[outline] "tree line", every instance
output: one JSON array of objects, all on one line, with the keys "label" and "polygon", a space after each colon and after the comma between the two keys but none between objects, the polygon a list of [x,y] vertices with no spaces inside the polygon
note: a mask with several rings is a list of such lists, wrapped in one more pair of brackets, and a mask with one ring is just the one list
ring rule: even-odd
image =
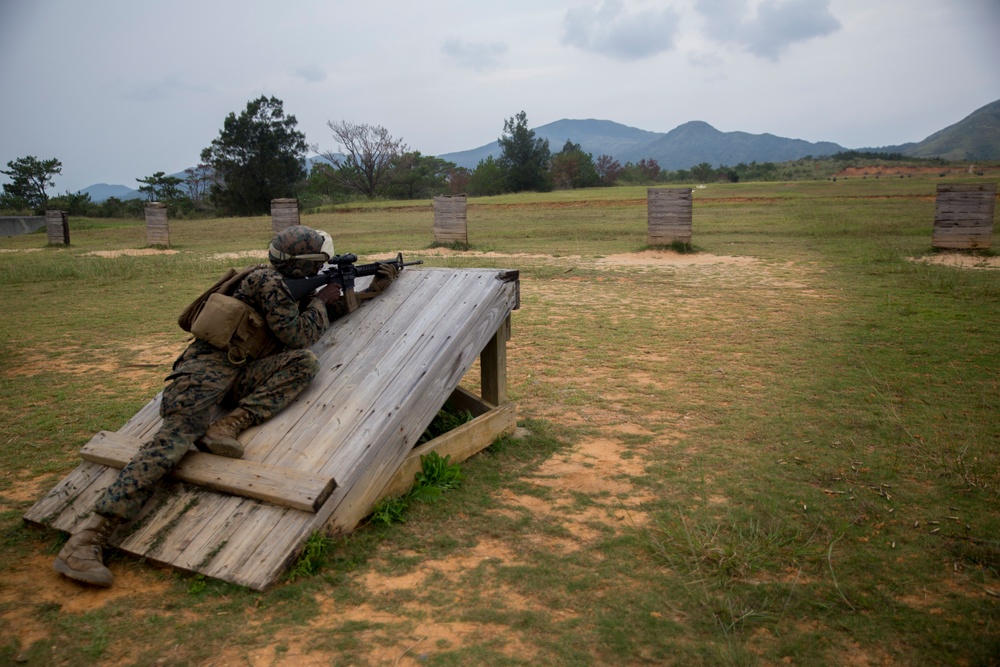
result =
[{"label": "tree line", "polygon": [[[282,101],[272,96],[251,100],[240,114],[229,113],[218,136],[201,152],[198,166],[185,170],[183,178],[160,171],[136,180],[146,200],[122,200],[112,197],[100,203],[91,201],[89,193],[68,193],[50,198],[47,192],[63,169],[60,160],[28,156],[9,161],[2,173],[10,177],[0,194],[0,211],[19,214],[57,208],[73,215],[100,217],[142,217],[145,201],[163,201],[173,217],[268,214],[272,198],[297,197],[305,209],[355,198],[423,199],[442,194],[495,195],[512,192],[667,183],[763,181],[778,180],[788,175],[781,165],[771,162],[714,166],[705,162],[687,169],[668,171],[651,158],[623,164],[607,154],[595,157],[569,138],[557,153],[529,127],[524,110],[504,121],[499,157],[487,156],[473,170],[413,150],[381,126],[343,121],[327,121],[339,150],[323,152],[307,143],[294,115],[285,115]],[[834,155],[836,162],[876,157],[891,159],[903,156],[853,152]],[[307,170],[306,153],[311,148],[323,158]]]}]

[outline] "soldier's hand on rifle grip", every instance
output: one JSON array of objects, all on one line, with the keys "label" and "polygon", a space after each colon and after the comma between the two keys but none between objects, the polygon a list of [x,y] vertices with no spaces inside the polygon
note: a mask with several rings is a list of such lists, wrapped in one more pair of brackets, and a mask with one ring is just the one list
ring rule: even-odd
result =
[{"label": "soldier's hand on rifle grip", "polygon": [[379,293],[385,290],[397,277],[398,271],[395,265],[390,263],[381,263],[375,276],[370,285],[364,291],[367,293]]},{"label": "soldier's hand on rifle grip", "polygon": [[315,297],[328,306],[340,300],[343,296],[343,294],[340,286],[333,283],[329,283],[316,292]]}]

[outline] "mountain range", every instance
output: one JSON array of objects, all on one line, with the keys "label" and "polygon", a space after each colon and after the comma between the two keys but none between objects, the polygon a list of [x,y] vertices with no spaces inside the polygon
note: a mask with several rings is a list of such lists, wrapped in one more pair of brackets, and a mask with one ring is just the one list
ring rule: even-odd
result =
[{"label": "mountain range", "polygon": [[[607,154],[622,163],[653,159],[663,168],[671,170],[687,169],[705,161],[714,167],[755,162],[782,162],[810,156],[821,157],[848,150],[900,153],[909,157],[938,157],[952,161],[1000,160],[1000,99],[975,111],[960,121],[932,134],[922,141],[900,145],[849,149],[832,142],[811,142],[768,134],[751,134],[743,132],[723,132],[702,121],[687,122],[666,133],[651,132],[611,121],[594,119],[578,120],[564,119],[534,128],[536,137],[549,140],[551,152],[558,152],[568,140],[578,144],[595,158]],[[475,148],[437,156],[472,170],[487,156],[499,157],[501,153],[498,141]],[[144,196],[124,185],[95,184],[84,189],[96,203],[113,196],[123,199],[138,198]],[[309,157],[310,164],[323,158]],[[173,175],[183,178],[184,172]]]}]

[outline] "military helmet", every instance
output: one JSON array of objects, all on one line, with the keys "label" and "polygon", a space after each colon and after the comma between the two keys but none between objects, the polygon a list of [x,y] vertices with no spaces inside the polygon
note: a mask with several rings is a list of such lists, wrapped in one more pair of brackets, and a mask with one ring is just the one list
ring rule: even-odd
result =
[{"label": "military helmet", "polygon": [[334,255],[333,243],[329,234],[301,225],[296,225],[285,228],[276,235],[269,246],[268,254],[271,264],[284,276],[290,278],[301,278],[315,275],[320,269]]}]

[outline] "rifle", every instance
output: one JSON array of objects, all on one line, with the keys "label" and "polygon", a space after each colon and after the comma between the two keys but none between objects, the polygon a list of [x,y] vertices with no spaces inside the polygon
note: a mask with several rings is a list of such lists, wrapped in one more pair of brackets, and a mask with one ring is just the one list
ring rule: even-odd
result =
[{"label": "rifle", "polygon": [[316,276],[298,279],[285,278],[284,281],[293,299],[297,301],[316,290],[328,284],[333,283],[341,286],[348,306],[348,312],[353,311],[357,306],[354,288],[356,278],[375,275],[378,271],[381,265],[393,265],[399,273],[407,266],[423,264],[423,261],[404,262],[401,251],[394,259],[378,261],[366,264],[356,265],[357,256],[350,253],[334,256]]}]

